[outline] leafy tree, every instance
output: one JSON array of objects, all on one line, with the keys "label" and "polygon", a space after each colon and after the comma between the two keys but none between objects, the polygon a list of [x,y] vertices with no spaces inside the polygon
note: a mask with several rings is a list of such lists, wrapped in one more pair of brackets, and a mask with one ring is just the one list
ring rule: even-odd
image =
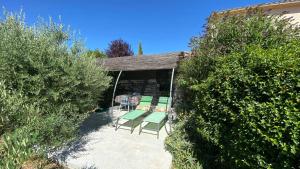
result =
[{"label": "leafy tree", "polygon": [[98,49],[94,50],[88,50],[84,55],[95,58],[106,58],[107,57],[106,54]]},{"label": "leafy tree", "polygon": [[138,49],[138,55],[143,55],[143,51],[141,42],[139,42]]},{"label": "leafy tree", "polygon": [[119,39],[112,41],[109,45],[108,50],[107,48],[106,53],[107,56],[112,58],[113,57],[117,57],[130,56],[134,55],[133,51],[132,51],[131,47],[128,43],[121,39]]}]

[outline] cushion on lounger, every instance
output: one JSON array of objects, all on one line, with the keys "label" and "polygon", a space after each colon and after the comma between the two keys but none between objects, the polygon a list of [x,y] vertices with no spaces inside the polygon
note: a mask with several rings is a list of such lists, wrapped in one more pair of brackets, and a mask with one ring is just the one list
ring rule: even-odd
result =
[{"label": "cushion on lounger", "polygon": [[146,111],[150,109],[150,106],[143,105],[139,105],[135,108],[138,110],[145,110]]}]

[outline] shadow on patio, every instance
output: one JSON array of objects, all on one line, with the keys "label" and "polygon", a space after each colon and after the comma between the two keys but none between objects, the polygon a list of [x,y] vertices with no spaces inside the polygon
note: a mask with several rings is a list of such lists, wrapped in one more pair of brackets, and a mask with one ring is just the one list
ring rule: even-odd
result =
[{"label": "shadow on patio", "polygon": [[90,140],[87,136],[90,133],[98,130],[104,126],[109,124],[113,122],[113,117],[109,114],[108,110],[96,110],[95,112],[91,113],[89,117],[88,118],[84,120],[79,129],[79,138],[69,143],[62,149],[52,154],[52,158],[60,162],[65,162],[66,158],[71,157],[76,158],[76,153],[86,151],[85,146]]},{"label": "shadow on patio", "polygon": [[[98,112],[92,113],[88,119],[84,122],[80,128],[80,139],[71,143],[71,144],[65,146],[65,148],[57,152],[53,158],[58,160],[58,162],[65,165],[70,168],[79,169],[92,169],[101,168],[110,169],[123,168],[138,169],[145,168],[166,169],[170,168],[172,157],[164,148],[164,141],[168,134],[164,129],[161,130],[159,139],[150,134],[144,133],[139,134],[139,130],[138,125],[132,133],[126,129],[126,123],[123,129],[115,131],[115,127],[111,124],[120,116],[127,112],[125,111],[119,111],[117,107],[116,107],[111,115],[106,112]],[[136,125],[141,122],[139,121]]]},{"label": "shadow on patio", "polygon": [[108,110],[97,110],[89,116],[81,125],[80,128],[80,133],[79,131],[80,136],[83,136],[89,134],[91,132],[96,131],[102,127],[103,126],[108,124],[112,122],[112,118],[113,118],[108,112]]}]

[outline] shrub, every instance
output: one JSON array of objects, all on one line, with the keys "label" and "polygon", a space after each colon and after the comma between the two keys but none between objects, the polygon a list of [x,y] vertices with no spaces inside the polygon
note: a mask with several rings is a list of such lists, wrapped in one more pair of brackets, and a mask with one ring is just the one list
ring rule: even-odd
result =
[{"label": "shrub", "polygon": [[[189,110],[193,112],[192,130],[187,131],[190,141],[195,144],[195,155],[201,163],[213,163],[218,168],[296,168],[299,164],[300,155],[299,144],[300,137],[299,90],[299,72],[300,68],[299,51],[299,27],[290,24],[290,19],[279,16],[273,16],[267,17],[261,12],[251,10],[247,14],[243,15],[219,17],[213,16],[208,24],[205,36],[193,38],[191,44],[195,56],[180,66],[178,81],[180,86],[189,91],[187,102],[191,102]],[[205,147],[215,147],[210,152],[204,151]],[[208,153],[213,158],[202,158]]]},{"label": "shrub", "polygon": [[28,136],[25,135],[29,133],[25,133],[23,129],[16,129],[16,131],[12,133],[6,134],[3,137],[3,144],[0,144],[0,151],[2,152],[0,155],[0,167],[9,169],[12,168],[17,168],[34,153],[32,147],[31,149],[32,144],[30,143],[31,141]]},{"label": "shrub", "polygon": [[190,44],[192,50],[196,55],[200,55],[213,57],[217,57],[228,54],[232,53],[232,52],[244,50],[249,44],[255,44],[259,45],[263,48],[274,48],[281,45],[286,43],[296,36],[299,36],[299,27],[295,24],[291,23],[292,18],[287,18],[280,15],[272,15],[259,10],[255,8],[253,9],[248,9],[245,14],[239,14],[233,15],[229,13],[222,14],[224,16],[216,15],[211,15],[207,23],[205,31],[203,36],[197,36],[192,38]]},{"label": "shrub", "polygon": [[234,53],[224,58],[218,59],[216,70],[203,83],[193,86],[193,91],[197,92],[195,102],[194,101],[199,119],[196,123],[198,127],[197,133],[219,147],[221,151],[220,157],[233,166],[255,168],[291,168],[296,167],[299,159],[300,151],[299,146],[300,134],[300,115],[297,106],[299,99],[299,85],[300,63],[299,42],[290,43],[278,49],[263,49],[258,46],[249,47],[244,53]]},{"label": "shrub", "polygon": [[[103,92],[108,88],[111,79],[101,67],[102,66],[96,64],[96,58],[86,56],[86,51],[80,42],[71,40],[68,32],[62,25],[51,22],[47,24],[43,22],[38,23],[34,26],[30,26],[26,25],[22,14],[19,15],[6,13],[5,18],[0,21],[0,79],[2,80],[0,84],[0,103],[1,107],[0,118],[0,136],[4,133],[2,137],[9,147],[15,145],[15,142],[22,142],[27,139],[30,140],[26,148],[31,149],[35,146],[45,150],[50,148],[54,148],[76,137],[78,128],[82,121],[88,116],[90,111],[97,107],[97,104],[101,98]],[[20,129],[25,129],[29,133],[26,138],[16,137],[10,141],[4,138],[7,136],[12,136]],[[0,157],[0,161],[7,160],[9,154],[6,149],[6,153]],[[13,161],[16,166],[20,164]]]},{"label": "shrub", "polygon": [[4,85],[3,81],[0,81],[0,136],[5,133],[3,132],[12,131],[18,127],[24,125],[27,121],[29,116],[31,116],[27,113],[34,112],[34,106],[25,104],[24,100],[25,98],[20,94],[7,90],[5,86]]},{"label": "shrub", "polygon": [[202,167],[194,156],[194,148],[191,142],[190,143],[188,137],[185,131],[185,127],[183,122],[179,122],[181,123],[176,124],[176,127],[173,133],[166,139],[165,144],[166,149],[172,154],[173,158],[172,167],[175,169],[202,169]]},{"label": "shrub", "polygon": [[186,88],[194,84],[198,84],[202,80],[207,78],[209,73],[214,71],[214,59],[218,57],[222,57],[233,52],[243,51],[248,45],[255,44],[265,49],[272,48],[276,48],[289,42],[300,35],[299,26],[291,24],[291,18],[285,18],[279,15],[267,15],[256,9],[249,9],[246,14],[234,15],[224,14],[224,16],[212,15],[208,20],[204,34],[201,36],[192,37],[190,44],[194,57],[187,61],[182,63],[180,66],[178,81],[180,86]]}]

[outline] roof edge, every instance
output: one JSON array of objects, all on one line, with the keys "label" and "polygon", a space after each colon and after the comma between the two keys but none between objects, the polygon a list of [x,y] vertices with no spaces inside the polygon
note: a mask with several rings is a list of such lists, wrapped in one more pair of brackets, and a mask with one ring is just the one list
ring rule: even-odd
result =
[{"label": "roof edge", "polygon": [[238,8],[230,9],[217,12],[213,12],[213,15],[220,16],[227,14],[240,14],[244,13],[250,8],[256,8],[264,10],[268,10],[279,9],[291,7],[300,6],[300,1],[294,1],[290,2],[283,2],[275,3],[261,4],[250,6]]},{"label": "roof edge", "polygon": [[97,64],[102,66],[108,71],[121,71],[119,70],[127,71],[148,70],[172,69],[178,66],[179,61],[185,58],[190,56],[190,52],[169,52],[171,53],[159,54],[152,55],[132,56],[117,57],[111,58],[105,58],[97,59]]},{"label": "roof edge", "polygon": [[[148,57],[161,56],[170,55],[174,55],[183,56],[191,54],[189,53],[191,52],[183,51],[179,51],[175,52],[170,52],[155,54],[151,54],[139,55],[123,56],[121,57]],[[118,58],[120,57],[115,57]]]}]

